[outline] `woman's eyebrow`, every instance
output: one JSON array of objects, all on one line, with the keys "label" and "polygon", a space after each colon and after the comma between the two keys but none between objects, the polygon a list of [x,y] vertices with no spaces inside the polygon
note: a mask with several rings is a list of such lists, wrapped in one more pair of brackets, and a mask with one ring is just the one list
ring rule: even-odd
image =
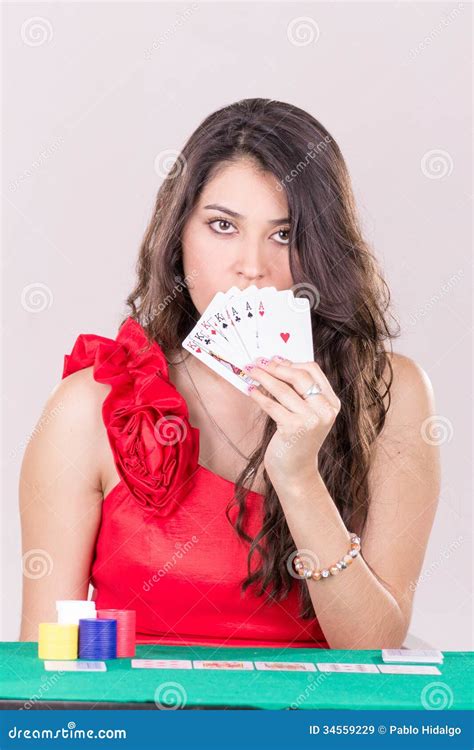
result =
[{"label": "woman's eyebrow", "polygon": [[[217,210],[226,213],[235,218],[242,219],[246,218],[241,214],[223,206],[216,204],[210,204],[203,207],[205,209]],[[287,217],[279,219],[268,220],[268,224],[274,225],[284,223],[289,223],[291,220]]]}]

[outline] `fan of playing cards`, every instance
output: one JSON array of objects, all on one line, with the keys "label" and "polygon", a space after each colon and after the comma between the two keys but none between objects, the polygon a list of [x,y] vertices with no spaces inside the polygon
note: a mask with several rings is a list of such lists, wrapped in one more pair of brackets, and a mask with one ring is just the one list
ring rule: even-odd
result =
[{"label": "fan of playing cards", "polygon": [[258,288],[253,285],[243,290],[233,287],[226,292],[218,292],[214,297],[191,332],[182,343],[183,347],[241,391],[246,394],[248,385],[256,383],[243,368],[260,357],[270,358],[279,355],[295,362],[313,361],[314,357],[309,299],[295,296],[291,290],[277,291],[275,287]]}]

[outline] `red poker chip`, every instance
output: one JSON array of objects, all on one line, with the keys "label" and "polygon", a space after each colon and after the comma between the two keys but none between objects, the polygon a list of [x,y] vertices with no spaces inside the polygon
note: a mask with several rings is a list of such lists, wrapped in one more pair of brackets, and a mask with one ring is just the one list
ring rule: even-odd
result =
[{"label": "red poker chip", "polygon": [[136,645],[136,610],[107,609],[97,609],[97,619],[115,619],[117,622],[117,657],[134,657]]}]

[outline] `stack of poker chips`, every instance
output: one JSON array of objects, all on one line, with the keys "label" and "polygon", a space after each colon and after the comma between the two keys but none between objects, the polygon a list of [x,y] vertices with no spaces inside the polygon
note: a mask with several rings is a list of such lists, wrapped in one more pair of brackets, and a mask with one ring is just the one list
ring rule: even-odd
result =
[{"label": "stack of poker chips", "polygon": [[107,609],[102,609],[97,611],[97,619],[112,619],[117,621],[117,657],[135,657],[136,633],[136,612],[133,610]]},{"label": "stack of poker chips", "polygon": [[95,661],[112,659],[117,657],[117,620],[111,619],[86,618],[79,621],[79,658],[91,660]]},{"label": "stack of poker chips", "polygon": [[38,655],[40,659],[63,660],[77,659],[78,655],[79,621],[81,617],[96,617],[95,602],[84,600],[60,600],[56,602],[57,618],[57,623],[43,623],[39,624],[38,647]]},{"label": "stack of poker chips", "polygon": [[81,600],[60,600],[55,603],[59,622],[39,624],[38,653],[39,659],[58,660],[68,660],[80,658],[96,661],[122,657],[135,657],[136,614],[134,610],[105,609],[96,611],[95,601]]},{"label": "stack of poker chips", "polygon": [[38,653],[40,659],[62,660],[77,659],[78,651],[78,624],[49,623],[39,623]]}]

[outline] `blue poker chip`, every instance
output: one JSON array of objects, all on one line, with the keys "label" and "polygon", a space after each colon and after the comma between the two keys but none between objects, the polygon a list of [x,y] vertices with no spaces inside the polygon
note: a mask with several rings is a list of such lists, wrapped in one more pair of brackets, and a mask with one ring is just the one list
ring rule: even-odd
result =
[{"label": "blue poker chip", "polygon": [[79,658],[91,660],[105,660],[117,657],[117,620],[113,619],[102,619],[88,618],[79,620],[79,649],[78,654]]}]

